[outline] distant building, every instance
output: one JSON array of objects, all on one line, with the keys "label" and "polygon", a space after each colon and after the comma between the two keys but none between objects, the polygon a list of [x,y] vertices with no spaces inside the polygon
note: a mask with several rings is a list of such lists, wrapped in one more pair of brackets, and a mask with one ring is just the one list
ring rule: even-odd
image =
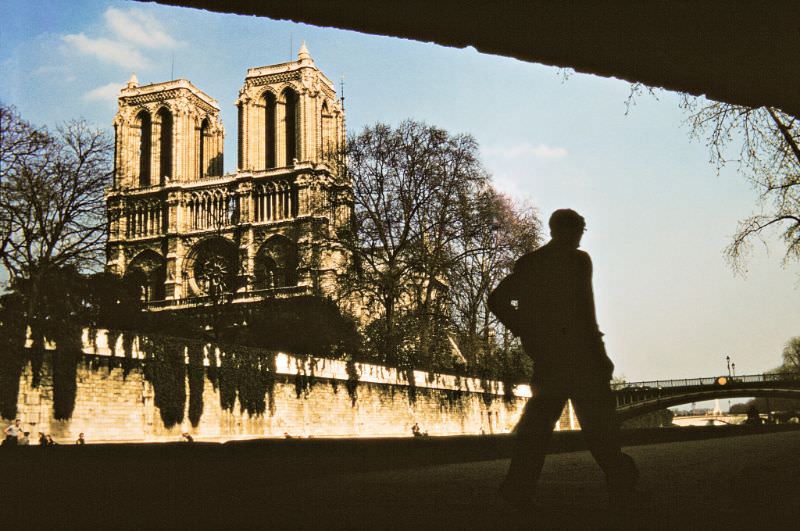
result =
[{"label": "distant building", "polygon": [[337,154],[345,141],[345,125],[343,109],[332,82],[317,68],[303,43],[296,61],[248,69],[238,100],[238,170],[223,176],[223,126],[220,120],[218,102],[184,79],[140,86],[134,74],[119,96],[119,109],[115,118],[115,169],[113,185],[106,195],[110,229],[107,251],[108,270],[121,275],[135,275],[150,308],[179,306],[189,300],[229,293],[240,299],[258,298],[266,294],[330,293],[346,260],[345,253],[328,238],[330,233],[349,223],[351,184],[340,173]]}]

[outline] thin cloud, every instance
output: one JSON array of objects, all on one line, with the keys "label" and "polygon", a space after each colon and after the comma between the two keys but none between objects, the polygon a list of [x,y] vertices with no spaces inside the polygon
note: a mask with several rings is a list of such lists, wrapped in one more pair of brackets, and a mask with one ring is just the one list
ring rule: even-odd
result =
[{"label": "thin cloud", "polygon": [[148,48],[172,48],[178,46],[179,42],[169,35],[157,18],[151,14],[135,9],[125,11],[111,7],[105,11],[104,16],[107,26],[118,39]]},{"label": "thin cloud", "polygon": [[49,77],[52,76],[58,76],[60,81],[67,82],[75,81],[77,77],[73,71],[71,66],[64,64],[58,64],[56,65],[43,65],[33,70],[33,74],[37,76]]},{"label": "thin cloud", "polygon": [[174,48],[182,44],[170,35],[159,20],[153,15],[138,9],[123,10],[109,7],[103,15],[106,28],[106,37],[90,37],[83,33],[63,35],[62,40],[68,47],[82,54],[92,56],[105,62],[117,65],[129,70],[148,68],[152,63],[142,51],[144,49],[153,50]]},{"label": "thin cloud", "polygon": [[127,44],[104,38],[95,39],[88,37],[81,32],[80,34],[69,34],[62,37],[62,40],[69,46],[80,53],[93,56],[103,61],[118,65],[130,69],[140,69],[149,65],[149,61],[136,49]]},{"label": "thin cloud", "polygon": [[498,157],[506,159],[522,159],[526,158],[547,159],[560,159],[565,158],[568,154],[568,150],[562,147],[550,146],[543,144],[534,145],[527,143],[522,143],[511,146],[499,147],[489,147],[484,150],[486,155]]},{"label": "thin cloud", "polygon": [[88,101],[112,103],[116,103],[120,91],[124,84],[120,83],[112,82],[105,85],[97,87],[89,91],[83,95],[83,99]]}]

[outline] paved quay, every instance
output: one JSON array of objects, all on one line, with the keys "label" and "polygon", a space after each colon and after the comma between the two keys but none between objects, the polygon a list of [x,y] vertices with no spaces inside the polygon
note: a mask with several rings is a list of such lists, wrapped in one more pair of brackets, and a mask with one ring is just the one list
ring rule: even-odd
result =
[{"label": "paved quay", "polygon": [[180,448],[192,465],[157,447],[164,459],[136,456],[126,459],[102,457],[98,454],[54,453],[36,449],[23,461],[0,458],[6,470],[0,482],[0,507],[25,529],[335,529],[339,530],[462,529],[753,529],[796,529],[800,514],[800,430],[627,447],[627,451],[640,463],[643,487],[653,495],[650,502],[621,513],[609,512],[601,473],[586,450],[548,455],[535,514],[521,514],[504,505],[495,492],[509,461],[499,459],[359,472],[352,469],[311,474],[298,466],[276,467],[242,453],[233,459],[188,446]]},{"label": "paved quay", "polygon": [[298,483],[278,496],[285,528],[384,529],[661,529],[669,530],[722,529],[760,530],[800,528],[800,432],[790,432],[631,447],[626,450],[639,462],[642,474],[641,486],[652,494],[650,502],[620,515],[608,510],[602,475],[587,451],[556,454],[548,456],[537,501],[537,514],[522,515],[504,505],[495,492],[509,461],[500,460],[348,475]]}]

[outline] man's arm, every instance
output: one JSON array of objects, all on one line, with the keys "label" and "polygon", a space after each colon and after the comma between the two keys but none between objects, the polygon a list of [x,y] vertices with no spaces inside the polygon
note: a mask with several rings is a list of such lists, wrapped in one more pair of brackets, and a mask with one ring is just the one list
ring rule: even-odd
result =
[{"label": "man's arm", "polygon": [[586,253],[582,253],[583,260],[582,277],[583,294],[585,309],[585,317],[589,328],[592,333],[596,333],[598,337],[602,337],[597,321],[595,303],[593,293],[593,286],[592,282],[593,268],[590,256]]},{"label": "man's arm", "polygon": [[514,304],[518,299],[519,293],[519,289],[513,273],[503,279],[490,294],[488,300],[488,306],[490,310],[507,329],[515,335],[519,336],[520,332],[520,327],[518,309]]},{"label": "man's arm", "polygon": [[588,331],[593,349],[596,356],[603,365],[603,369],[607,372],[608,379],[612,378],[614,365],[607,354],[604,343],[602,338],[604,334],[600,331],[596,316],[596,311],[593,293],[593,289],[592,276],[593,270],[591,258],[586,252],[583,271],[584,277],[583,281],[585,302],[585,307]]}]

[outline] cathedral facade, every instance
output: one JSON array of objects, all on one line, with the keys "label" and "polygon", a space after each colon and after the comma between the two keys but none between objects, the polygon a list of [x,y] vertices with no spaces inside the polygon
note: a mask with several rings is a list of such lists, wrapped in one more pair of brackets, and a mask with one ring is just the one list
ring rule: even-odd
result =
[{"label": "cathedral facade", "polygon": [[135,275],[150,308],[172,307],[226,293],[238,300],[252,300],[267,295],[330,294],[347,257],[331,236],[349,224],[351,185],[342,173],[339,154],[345,139],[344,113],[333,83],[319,70],[303,44],[296,61],[248,69],[238,100],[238,160],[236,173],[223,175],[223,130],[217,102],[185,79],[140,86],[134,75],[119,95],[119,110],[115,118],[115,170],[113,186],[106,196],[109,216],[108,269],[119,275]]}]

